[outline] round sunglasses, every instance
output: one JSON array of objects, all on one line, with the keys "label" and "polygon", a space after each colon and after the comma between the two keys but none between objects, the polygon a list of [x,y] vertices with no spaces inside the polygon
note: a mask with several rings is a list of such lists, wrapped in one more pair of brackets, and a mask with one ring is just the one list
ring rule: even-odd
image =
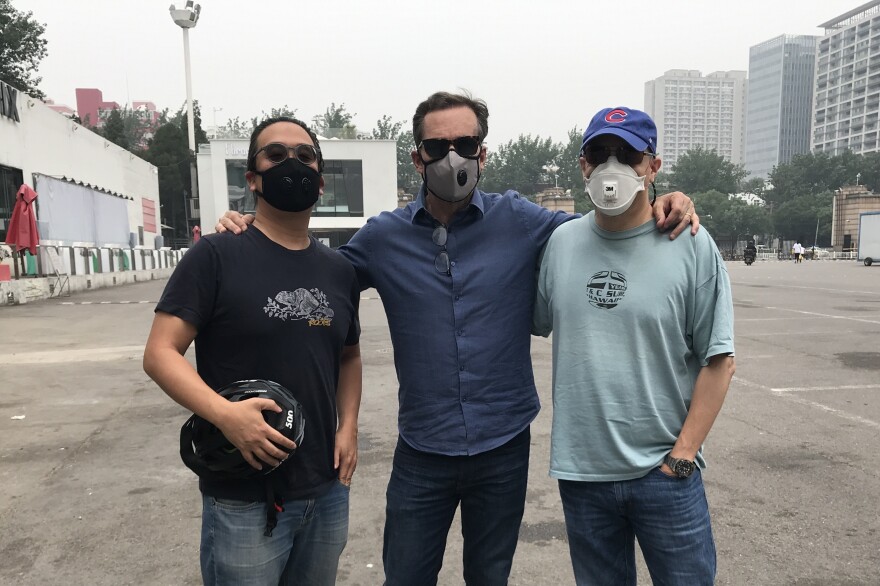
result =
[{"label": "round sunglasses", "polygon": [[301,144],[294,146],[288,146],[282,143],[269,143],[261,148],[255,153],[255,157],[261,152],[265,152],[266,158],[274,164],[279,164],[288,159],[291,151],[298,161],[305,165],[310,165],[314,163],[318,160],[318,154],[316,149],[313,145],[307,144]]}]

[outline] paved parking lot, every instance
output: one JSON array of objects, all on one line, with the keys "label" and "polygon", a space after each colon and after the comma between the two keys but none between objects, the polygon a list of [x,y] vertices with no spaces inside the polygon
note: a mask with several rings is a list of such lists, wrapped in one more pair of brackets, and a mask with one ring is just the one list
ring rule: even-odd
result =
[{"label": "paved parking lot", "polygon": [[[194,476],[178,461],[176,433],[187,414],[153,385],[141,370],[139,358],[163,282],[154,281],[0,310],[0,585],[198,584],[199,501]],[[710,466],[705,475],[719,555],[718,585],[880,585],[880,269],[853,262],[769,262],[729,264],[736,310],[737,373],[724,408],[705,448]],[[396,439],[396,385],[390,343],[380,300],[368,291],[362,307],[365,378],[360,437],[360,464],[353,483],[350,539],[339,568],[339,585],[381,585],[381,545],[385,489]],[[550,411],[550,343],[534,337],[532,354],[544,409],[532,428],[531,488],[510,584],[523,586],[573,584],[556,486],[547,476]],[[461,584],[461,538],[453,527],[440,584]],[[639,583],[651,583],[643,571]]]}]

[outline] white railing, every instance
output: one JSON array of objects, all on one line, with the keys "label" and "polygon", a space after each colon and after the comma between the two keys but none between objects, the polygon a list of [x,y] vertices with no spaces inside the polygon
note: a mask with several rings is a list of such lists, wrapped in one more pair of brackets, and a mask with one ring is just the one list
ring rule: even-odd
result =
[{"label": "white railing", "polygon": [[19,258],[14,259],[19,265],[19,276],[32,276],[41,277],[54,276],[56,273],[73,276],[168,268],[176,266],[187,249],[176,250],[166,249],[99,247],[82,245],[72,246],[38,245],[37,256],[26,255],[24,273],[21,270],[21,262]]}]

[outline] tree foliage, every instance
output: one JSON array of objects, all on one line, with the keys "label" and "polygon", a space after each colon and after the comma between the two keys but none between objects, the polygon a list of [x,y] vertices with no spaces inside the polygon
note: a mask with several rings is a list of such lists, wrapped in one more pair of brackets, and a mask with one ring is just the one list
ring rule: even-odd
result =
[{"label": "tree foliage", "polygon": [[400,133],[404,122],[400,121],[395,122],[389,115],[383,115],[381,119],[377,120],[376,127],[372,130],[371,137],[372,139],[381,140],[398,140]]},{"label": "tree foliage", "polygon": [[219,126],[216,130],[216,138],[221,139],[248,139],[253,131],[254,127],[253,120],[249,121],[242,120],[238,117],[228,119],[226,123]]},{"label": "tree foliage", "polygon": [[561,159],[562,146],[548,138],[530,135],[523,135],[500,146],[493,152],[489,153],[482,181],[483,190],[490,192],[502,192],[513,189],[528,197],[535,194],[539,185],[544,186],[548,183],[553,183],[553,177],[548,178],[542,167]]},{"label": "tree foliage", "polygon": [[162,222],[173,227],[174,238],[188,238],[188,228],[186,222],[186,201],[183,194],[190,191],[190,156],[186,131],[179,124],[171,121],[158,128],[145,155],[147,160],[158,168],[159,191],[160,203],[162,207]]},{"label": "tree foliage", "polygon": [[789,163],[775,166],[768,179],[773,188],[766,193],[766,200],[777,205],[807,195],[831,192],[845,185],[855,185],[857,180],[876,193],[880,191],[880,153],[859,155],[846,151],[839,155],[831,156],[826,153],[812,153],[794,156]]},{"label": "tree foliage", "polygon": [[728,194],[737,193],[743,180],[748,175],[742,165],[735,165],[722,157],[713,149],[706,149],[699,146],[687,151],[679,157],[674,167],[670,171],[671,184],[675,189],[688,193],[715,191]]},{"label": "tree foliage", "polygon": [[397,187],[404,189],[408,193],[415,194],[420,188],[422,181],[421,177],[416,170],[411,159],[411,154],[415,147],[413,134],[411,130],[407,130],[398,136],[396,145],[397,155]]},{"label": "tree foliage", "polygon": [[153,129],[141,113],[126,107],[111,110],[100,129],[92,129],[111,142],[142,157],[144,152],[148,148],[147,139]]},{"label": "tree foliage", "polygon": [[0,0],[0,79],[14,87],[38,99],[45,99],[45,94],[37,88],[42,79],[36,73],[40,63],[47,54],[47,41],[43,36],[45,32],[45,26],[34,19],[32,12],[24,12],[16,10],[9,0]]},{"label": "tree foliage", "polygon": [[344,103],[338,106],[332,102],[322,115],[316,116],[314,120],[316,128],[316,132],[322,136],[329,138],[340,138],[353,139],[357,137],[357,130],[353,120],[354,114],[348,112]]}]

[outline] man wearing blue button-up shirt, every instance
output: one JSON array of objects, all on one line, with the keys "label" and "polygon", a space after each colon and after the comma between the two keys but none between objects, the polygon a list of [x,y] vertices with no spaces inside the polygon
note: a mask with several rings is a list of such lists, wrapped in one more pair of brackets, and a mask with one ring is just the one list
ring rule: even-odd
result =
[{"label": "man wearing blue button-up shirt", "polygon": [[[503,195],[483,193],[475,187],[488,155],[483,145],[488,129],[487,104],[469,96],[438,92],[419,105],[412,122],[416,148],[411,155],[415,166],[425,182],[416,200],[406,207],[373,217],[340,251],[355,265],[361,288],[376,288],[387,313],[399,384],[399,437],[387,493],[383,557],[387,586],[436,585],[446,545],[446,538],[457,508],[461,507],[465,583],[472,585],[507,584],[525,503],[530,442],[529,427],[540,408],[530,360],[530,331],[538,254],[555,228],[576,216],[546,210],[511,191]],[[660,227],[675,226],[674,235],[684,229],[688,221],[677,222],[691,202],[683,193],[659,199],[655,209]],[[232,211],[217,225],[237,231],[242,223]]]}]

